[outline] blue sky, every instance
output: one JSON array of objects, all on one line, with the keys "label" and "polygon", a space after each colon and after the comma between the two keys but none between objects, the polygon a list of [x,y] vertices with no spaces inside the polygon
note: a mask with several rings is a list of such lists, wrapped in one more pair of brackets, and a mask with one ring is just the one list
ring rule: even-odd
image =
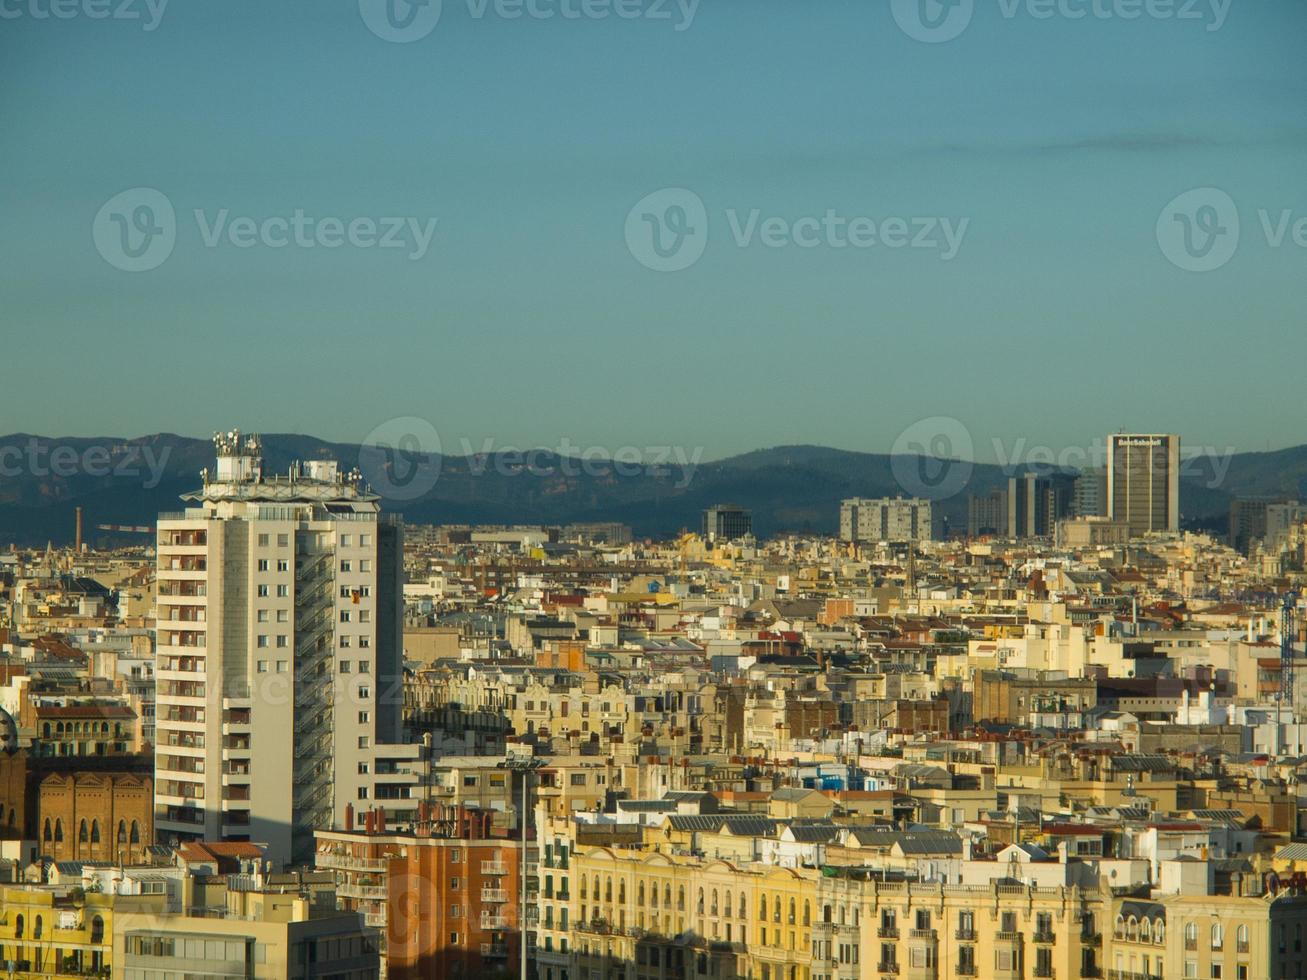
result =
[{"label": "blue sky", "polygon": [[[440,22],[421,40],[390,44],[368,29],[356,0],[168,2],[153,31],[139,21],[87,16],[97,0],[72,0],[70,19],[43,18],[51,0],[4,0],[0,29],[0,214],[0,324],[6,352],[0,431],[126,436],[163,430],[199,435],[230,426],[357,440],[396,416],[431,419],[447,452],[469,445],[697,446],[709,457],[798,441],[885,452],[905,428],[927,415],[960,419],[985,459],[994,440],[1078,446],[1119,428],[1181,432],[1187,443],[1257,449],[1307,442],[1301,419],[1306,247],[1268,241],[1258,214],[1307,218],[1307,8],[1295,0],[1230,0],[1218,30],[1209,0],[1193,5],[1194,18],[1122,17],[1130,0],[1098,0],[1105,17],[1039,16],[1040,0],[976,0],[967,29],[945,43],[925,43],[900,30],[887,0],[702,0],[692,18],[576,19],[475,15],[474,0],[444,0]],[[730,222],[757,219],[965,220],[966,236],[951,260],[930,248],[737,245]],[[1192,273],[1167,260],[1154,229],[1169,200],[1195,187],[1220,188],[1238,208],[1240,246],[1219,269]],[[679,272],[651,271],[629,250],[624,228],[635,202],[665,187],[690,189],[705,205],[708,241],[701,259]],[[233,220],[291,219],[297,209],[313,219],[437,222],[428,249],[237,245],[225,233]],[[128,273],[104,258],[91,231],[103,206],[123,190],[157,189],[176,210],[175,246],[157,268]],[[204,239],[226,217],[214,248]]]}]

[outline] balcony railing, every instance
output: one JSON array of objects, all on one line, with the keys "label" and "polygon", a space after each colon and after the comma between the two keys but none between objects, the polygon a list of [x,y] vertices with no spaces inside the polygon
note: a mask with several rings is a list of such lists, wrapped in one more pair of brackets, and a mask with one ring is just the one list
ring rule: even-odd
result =
[{"label": "balcony railing", "polygon": [[899,972],[899,966],[897,962],[889,962],[887,963],[880,963],[877,968],[882,975],[897,975]]},{"label": "balcony railing", "polygon": [[955,931],[955,939],[964,942],[974,942],[977,938],[977,934],[975,930],[971,928],[960,928]]},{"label": "balcony railing", "polygon": [[483,888],[481,891],[481,902],[498,904],[507,902],[508,898],[506,890],[498,888]]},{"label": "balcony railing", "polygon": [[1040,929],[1033,932],[1033,942],[1041,944],[1052,944],[1056,942],[1056,935],[1050,930]]},{"label": "balcony railing", "polygon": [[498,875],[500,876],[508,874],[508,868],[504,863],[496,861],[483,861],[481,864],[481,873],[484,875]]},{"label": "balcony railing", "polygon": [[898,939],[900,935],[899,931],[896,927],[890,926],[880,926],[877,932],[878,937],[882,939]]}]

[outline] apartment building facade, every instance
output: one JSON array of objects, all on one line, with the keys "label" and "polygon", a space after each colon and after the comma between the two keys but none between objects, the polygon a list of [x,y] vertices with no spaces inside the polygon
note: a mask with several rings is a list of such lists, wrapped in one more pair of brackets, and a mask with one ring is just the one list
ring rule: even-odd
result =
[{"label": "apartment building facade", "polygon": [[216,437],[217,469],[200,490],[183,497],[191,505],[184,513],[163,515],[158,524],[156,823],[160,839],[253,840],[267,842],[273,860],[305,859],[311,854],[313,829],[339,824],[346,805],[375,797],[377,745],[400,742],[400,664],[402,609],[400,526],[379,513],[378,498],[363,487],[357,474],[341,474],[334,462],[316,461],[276,479],[263,474],[259,439],[232,433]]}]

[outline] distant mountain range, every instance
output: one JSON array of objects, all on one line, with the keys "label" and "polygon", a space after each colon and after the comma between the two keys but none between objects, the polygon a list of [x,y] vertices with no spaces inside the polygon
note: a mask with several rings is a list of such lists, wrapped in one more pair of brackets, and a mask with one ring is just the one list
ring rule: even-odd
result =
[{"label": "distant mountain range", "polygon": [[[764,536],[784,531],[832,533],[837,529],[839,502],[846,497],[911,495],[919,472],[923,484],[941,488],[924,494],[935,498],[951,528],[966,528],[968,493],[984,494],[1004,484],[1011,471],[992,464],[952,464],[932,459],[852,452],[807,445],[766,449],[696,466],[652,460],[642,467],[625,460],[581,460],[541,451],[523,456],[503,453],[462,456],[389,455],[372,448],[326,442],[306,435],[263,435],[266,473],[285,473],[294,460],[334,457],[347,470],[359,467],[390,509],[414,523],[564,523],[620,520],[643,536],[663,536],[698,527],[703,508],[728,501],[752,509],[757,533]],[[198,488],[200,470],[215,465],[212,442],[167,434],[135,438],[53,438],[17,434],[0,437],[0,544],[66,544],[73,540],[75,507],[83,506],[87,542],[127,542],[145,537],[97,531],[97,525],[149,525],[160,512],[180,510],[179,494]],[[1238,454],[1226,460],[1187,462],[1182,479],[1182,512],[1185,526],[1223,531],[1233,496],[1307,496],[1307,445],[1273,452]]]}]

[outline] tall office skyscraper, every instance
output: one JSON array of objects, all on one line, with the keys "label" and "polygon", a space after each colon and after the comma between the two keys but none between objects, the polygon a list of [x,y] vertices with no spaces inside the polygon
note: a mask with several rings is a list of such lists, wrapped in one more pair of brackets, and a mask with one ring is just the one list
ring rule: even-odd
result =
[{"label": "tall office skyscraper", "polygon": [[713,542],[735,540],[752,534],[752,516],[750,511],[733,504],[718,504],[704,511],[702,521],[702,530],[704,537]]},{"label": "tall office skyscraper", "polygon": [[1029,473],[1009,478],[1007,494],[1007,533],[1013,538],[1040,537],[1052,537],[1058,521],[1070,515],[1073,497],[1074,478],[1068,474],[1052,474],[1044,476]]},{"label": "tall office skyscraper", "polygon": [[840,537],[843,541],[867,543],[885,542],[914,542],[931,540],[937,537],[931,501],[920,498],[851,498],[842,501],[840,516]]},{"label": "tall office skyscraper", "polygon": [[355,474],[341,475],[334,460],[298,464],[283,478],[263,475],[260,440],[231,433],[216,437],[217,473],[204,472],[202,489],[183,496],[190,505],[184,513],[161,515],[158,526],[157,681],[156,826],[160,838],[266,841],[275,860],[302,860],[312,852],[312,831],[340,824],[347,804],[408,791],[378,786],[379,747],[398,752],[401,721],[402,551],[400,524],[379,513],[379,502]]},{"label": "tall office skyscraper", "polygon": [[1179,531],[1180,436],[1176,435],[1113,434],[1108,436],[1107,485],[1108,517],[1129,525],[1131,536],[1137,536],[1152,531]]}]

